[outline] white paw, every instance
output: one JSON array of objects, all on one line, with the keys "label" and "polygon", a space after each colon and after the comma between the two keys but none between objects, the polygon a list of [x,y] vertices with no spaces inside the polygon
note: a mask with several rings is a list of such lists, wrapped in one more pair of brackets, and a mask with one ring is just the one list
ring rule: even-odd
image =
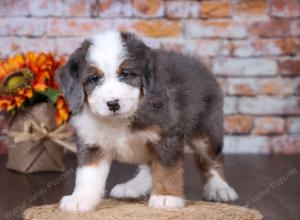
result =
[{"label": "white paw", "polygon": [[122,183],[124,184],[119,184],[115,186],[114,187],[110,193],[110,196],[116,198],[138,198],[142,196],[146,196],[151,190],[152,186],[146,186],[145,188],[145,185],[139,186],[135,186],[134,184]]},{"label": "white paw", "polygon": [[69,196],[65,196],[61,199],[59,207],[61,210],[69,212],[85,212],[90,211],[95,209],[99,202],[87,197],[84,197],[76,195],[71,195]]},{"label": "white paw", "polygon": [[155,195],[151,195],[149,201],[148,206],[153,208],[168,209],[182,208],[185,206],[185,202],[183,198],[174,196],[169,196]]},{"label": "white paw", "polygon": [[116,198],[137,198],[146,194],[147,193],[141,192],[140,193],[138,189],[134,187],[129,185],[130,184],[123,183],[125,184],[119,184],[115,186],[114,187],[110,193],[110,196]]},{"label": "white paw", "polygon": [[138,198],[142,196],[145,196],[149,194],[152,188],[152,178],[149,167],[146,165],[139,165],[140,169],[138,174],[132,179],[128,181],[125,183],[116,185],[112,190],[110,194],[111,197],[118,198]]},{"label": "white paw", "polygon": [[233,201],[238,199],[238,195],[233,188],[229,186],[223,188],[213,187],[208,186],[210,185],[205,185],[204,190],[204,199],[209,200],[207,201],[225,202]]},{"label": "white paw", "polygon": [[231,188],[225,180],[220,176],[218,171],[214,169],[210,170],[211,176],[207,183],[205,184],[204,189],[204,199],[208,200],[209,201],[226,202],[233,201],[237,199],[238,199],[238,195],[233,188]]}]

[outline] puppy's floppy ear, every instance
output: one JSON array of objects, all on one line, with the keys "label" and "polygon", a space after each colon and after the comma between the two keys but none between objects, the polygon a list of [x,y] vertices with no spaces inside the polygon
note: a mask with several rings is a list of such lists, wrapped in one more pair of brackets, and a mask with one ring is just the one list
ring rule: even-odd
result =
[{"label": "puppy's floppy ear", "polygon": [[154,85],[155,80],[155,76],[154,71],[155,71],[154,66],[155,66],[154,61],[155,63],[154,58],[152,54],[152,50],[149,48],[150,49],[146,51],[145,58],[144,70],[143,79],[143,91],[145,95],[149,95],[153,93],[155,90],[155,83]]},{"label": "puppy's floppy ear", "polygon": [[63,94],[67,102],[71,112],[75,114],[83,110],[84,102],[84,94],[83,87],[80,81],[80,75],[86,63],[85,57],[88,49],[92,43],[86,39],[82,44],[70,57],[68,61],[64,66],[57,70],[56,75],[56,79],[58,83],[59,87]]},{"label": "puppy's floppy ear", "polygon": [[145,95],[147,95],[153,91],[154,91],[154,84],[155,80],[154,71],[154,59],[152,50],[133,34],[126,32],[121,32],[121,36],[123,41],[124,42],[129,53],[135,60],[137,62],[142,65],[143,77],[142,81],[143,83],[143,91]]}]

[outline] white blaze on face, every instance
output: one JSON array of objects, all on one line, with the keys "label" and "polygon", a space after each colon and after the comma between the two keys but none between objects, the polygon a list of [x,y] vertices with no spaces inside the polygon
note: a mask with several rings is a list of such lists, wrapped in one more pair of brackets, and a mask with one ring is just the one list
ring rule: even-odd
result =
[{"label": "white blaze on face", "polygon": [[133,87],[123,82],[120,82],[118,78],[117,72],[120,65],[123,62],[127,55],[126,49],[122,43],[120,32],[111,31],[111,32],[102,33],[95,36],[91,39],[92,44],[88,52],[87,60],[98,68],[104,73],[104,77],[101,86],[96,87],[89,97],[88,100],[92,112],[100,115],[101,116],[109,116],[114,114],[114,112],[109,110],[106,102],[112,101],[118,99],[119,101],[120,109],[116,113],[121,116],[126,117],[133,115],[137,108],[139,99],[140,92],[139,88]]}]

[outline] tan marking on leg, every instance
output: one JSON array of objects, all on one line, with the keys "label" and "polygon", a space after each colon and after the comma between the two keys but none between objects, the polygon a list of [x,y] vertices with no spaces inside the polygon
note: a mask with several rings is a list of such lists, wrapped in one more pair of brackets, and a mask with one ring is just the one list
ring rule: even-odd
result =
[{"label": "tan marking on leg", "polygon": [[205,183],[208,181],[211,176],[210,169],[215,169],[220,175],[224,180],[224,174],[222,166],[220,159],[215,153],[211,144],[211,139],[207,136],[203,135],[192,139],[190,144],[195,153],[196,162],[199,170],[200,170],[200,174]]},{"label": "tan marking on leg", "polygon": [[183,160],[179,159],[174,166],[170,167],[165,166],[159,161],[157,157],[154,157],[151,168],[153,177],[154,187],[152,193],[152,194],[159,195],[170,195],[180,197],[184,196],[183,195]]},{"label": "tan marking on leg", "polygon": [[212,142],[209,138],[204,136],[200,138],[198,137],[191,140],[191,145],[195,152],[197,164],[200,171],[201,176],[204,182],[204,197],[206,200],[222,202],[235,201],[238,197],[238,195],[232,187],[226,182],[222,166],[220,159],[213,150]]}]

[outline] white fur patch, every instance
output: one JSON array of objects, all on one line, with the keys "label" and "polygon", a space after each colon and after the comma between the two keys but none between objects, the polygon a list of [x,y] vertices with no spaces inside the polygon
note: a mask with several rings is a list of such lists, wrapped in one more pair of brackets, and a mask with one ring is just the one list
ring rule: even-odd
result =
[{"label": "white fur patch", "polygon": [[167,196],[159,195],[151,195],[151,196],[148,203],[149,207],[163,209],[169,209],[182,208],[185,206],[185,202],[183,198],[174,196],[170,196],[166,195]]},{"label": "white fur patch", "polygon": [[80,138],[84,143],[92,146],[95,145],[100,146],[104,154],[115,159],[123,162],[127,162],[137,164],[144,164],[150,162],[151,158],[151,150],[145,145],[149,142],[156,143],[160,138],[159,134],[151,130],[138,131],[134,133],[128,128],[129,122],[127,119],[114,118],[114,117],[109,118],[105,118],[99,117],[95,114],[91,112],[87,107],[81,113],[72,117],[71,121],[72,125],[76,128],[77,133]]},{"label": "white fur patch", "polygon": [[[104,77],[102,80],[102,85],[96,87],[89,97],[88,100],[92,112],[104,117],[111,116],[116,114],[120,117],[126,118],[133,115],[137,109],[140,95],[140,88],[133,87],[123,82],[119,81],[117,72],[121,63],[126,59],[127,51],[122,42],[120,32],[114,31],[106,32],[96,35],[90,39],[92,44],[88,51],[87,57],[87,61],[98,68],[104,73]],[[117,112],[110,111],[106,103],[118,99],[120,107]]]},{"label": "white fur patch", "polygon": [[94,36],[90,39],[92,43],[91,47],[89,49],[88,53],[87,60],[103,71],[106,75],[106,77],[110,77],[115,75],[119,66],[126,56],[127,52],[124,47],[122,43],[121,36],[120,32],[116,31],[109,31],[101,33]]},{"label": "white fur patch", "polygon": [[[120,82],[117,78],[117,76],[109,79],[105,79],[102,85],[94,89],[88,99],[89,104],[92,112],[99,115],[104,117],[111,116],[115,116],[125,118],[132,116],[138,107],[140,93],[140,89],[131,86],[123,82]],[[112,101],[117,99],[119,102],[120,108],[117,112],[110,111],[107,105],[107,102]]]},{"label": "white fur patch", "polygon": [[146,196],[151,190],[153,186],[151,173],[148,165],[140,165],[139,167],[140,169],[137,175],[132,179],[125,183],[116,185],[112,190],[110,194],[111,197],[118,198],[137,198],[142,196]]},{"label": "white fur patch", "polygon": [[76,183],[74,191],[71,196],[65,196],[61,199],[60,204],[60,209],[71,212],[79,212],[90,211],[94,209],[101,201],[104,195],[105,185],[108,174],[110,167],[110,161],[104,159],[99,162],[98,166],[85,166],[77,169],[76,176]]},{"label": "white fur patch", "polygon": [[226,181],[222,179],[217,170],[213,169],[210,172],[212,176],[210,178],[204,187],[204,198],[207,200],[211,201],[224,202],[233,201],[237,199],[238,199],[238,195],[232,187],[230,187]]}]

